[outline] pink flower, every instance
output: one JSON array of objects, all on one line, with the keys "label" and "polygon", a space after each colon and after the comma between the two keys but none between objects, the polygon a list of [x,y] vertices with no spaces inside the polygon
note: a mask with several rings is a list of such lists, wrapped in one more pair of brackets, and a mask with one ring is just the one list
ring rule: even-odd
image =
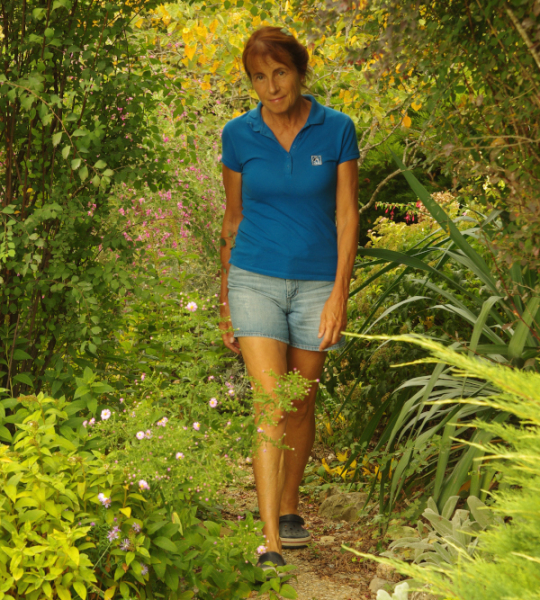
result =
[{"label": "pink flower", "polygon": [[201,430],[200,429],[200,423],[198,422],[194,422],[193,424],[193,428],[197,431]]},{"label": "pink flower", "polygon": [[175,456],[176,460],[184,458],[184,454],[181,452],[177,452]]},{"label": "pink flower", "polygon": [[145,480],[139,480],[138,484],[140,489],[143,490],[148,490],[151,488]]},{"label": "pink flower", "polygon": [[257,547],[257,551],[256,549],[258,555],[262,555],[262,554],[266,553],[267,549],[264,545],[259,545],[261,546]]},{"label": "pink flower", "polygon": [[209,402],[210,407],[214,408],[217,407],[218,403],[217,399],[215,398],[211,398]]},{"label": "pink flower", "polygon": [[145,377],[146,377],[146,375],[144,372],[141,376],[141,381],[144,381]]},{"label": "pink flower", "polygon": [[101,413],[101,418],[102,420],[106,420],[110,418],[111,414],[111,411],[108,409],[104,409]]},{"label": "pink flower", "polygon": [[186,309],[191,312],[195,312],[197,309],[198,308],[196,303],[194,302],[190,302],[186,305]]},{"label": "pink flower", "polygon": [[136,435],[137,439],[141,440],[145,438],[145,433],[142,431],[138,431]]}]

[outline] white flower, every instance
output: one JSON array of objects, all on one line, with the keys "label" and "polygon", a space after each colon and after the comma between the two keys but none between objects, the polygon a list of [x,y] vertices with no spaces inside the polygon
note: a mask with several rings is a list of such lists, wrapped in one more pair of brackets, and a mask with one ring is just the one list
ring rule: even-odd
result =
[{"label": "white flower", "polygon": [[391,597],[385,590],[378,590],[377,595],[377,600],[408,600],[408,594],[409,586],[407,582],[402,582],[395,587],[394,593]]},{"label": "white flower", "polygon": [[110,418],[111,414],[111,411],[108,409],[104,409],[101,413],[101,418],[102,420],[106,420]]}]

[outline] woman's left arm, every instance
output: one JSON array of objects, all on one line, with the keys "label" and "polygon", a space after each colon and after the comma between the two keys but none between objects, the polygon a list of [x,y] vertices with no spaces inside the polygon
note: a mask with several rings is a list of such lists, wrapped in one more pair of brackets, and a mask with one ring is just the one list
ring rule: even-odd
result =
[{"label": "woman's left arm", "polygon": [[321,318],[318,337],[323,338],[318,350],[322,351],[338,342],[342,336],[341,332],[345,330],[347,322],[347,305],[350,282],[358,245],[359,212],[358,207],[358,167],[357,160],[355,159],[337,165],[336,216],[338,255],[336,278],[333,290],[324,307]]}]

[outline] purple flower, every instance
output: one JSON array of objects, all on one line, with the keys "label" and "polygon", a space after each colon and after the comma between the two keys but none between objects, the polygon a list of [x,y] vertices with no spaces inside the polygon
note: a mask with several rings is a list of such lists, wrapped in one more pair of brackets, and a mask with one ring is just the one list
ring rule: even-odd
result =
[{"label": "purple flower", "polygon": [[126,552],[130,549],[131,545],[131,543],[129,539],[127,538],[125,538],[122,543],[120,547],[121,550]]},{"label": "purple flower", "polygon": [[132,525],[132,529],[136,532],[134,533],[139,533],[141,531],[141,527],[138,523],[134,522]]},{"label": "purple flower", "polygon": [[143,576],[148,574],[149,569],[147,565],[145,564],[140,563],[141,565],[141,573]]},{"label": "purple flower", "polygon": [[116,526],[108,533],[107,537],[110,542],[111,542],[119,538],[119,532],[120,530],[118,526]]}]

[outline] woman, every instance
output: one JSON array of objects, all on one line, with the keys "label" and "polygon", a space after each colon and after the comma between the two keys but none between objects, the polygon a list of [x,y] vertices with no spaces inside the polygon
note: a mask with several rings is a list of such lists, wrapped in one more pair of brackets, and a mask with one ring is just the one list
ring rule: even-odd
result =
[{"label": "woman", "polygon": [[[342,348],[350,279],[358,242],[358,148],[354,124],[348,116],[319,104],[312,96],[301,93],[308,71],[308,51],[296,39],[276,27],[263,27],[252,34],[243,53],[243,66],[260,101],[256,108],[228,122],[222,132],[222,159],[226,206],[221,237],[222,282],[221,311],[224,344],[235,353],[242,353],[249,374],[270,396],[276,384],[273,377],[297,370],[314,383],[321,374],[327,351]],[[296,411],[277,414],[274,426],[264,425],[264,438],[258,444],[253,463],[260,512],[267,551],[259,557],[259,566],[285,565],[281,548],[304,547],[311,538],[298,511],[299,487],[315,438],[315,383],[305,398],[294,402]],[[260,407],[256,406],[256,420],[261,420]],[[281,449],[279,441],[291,449]]]}]

